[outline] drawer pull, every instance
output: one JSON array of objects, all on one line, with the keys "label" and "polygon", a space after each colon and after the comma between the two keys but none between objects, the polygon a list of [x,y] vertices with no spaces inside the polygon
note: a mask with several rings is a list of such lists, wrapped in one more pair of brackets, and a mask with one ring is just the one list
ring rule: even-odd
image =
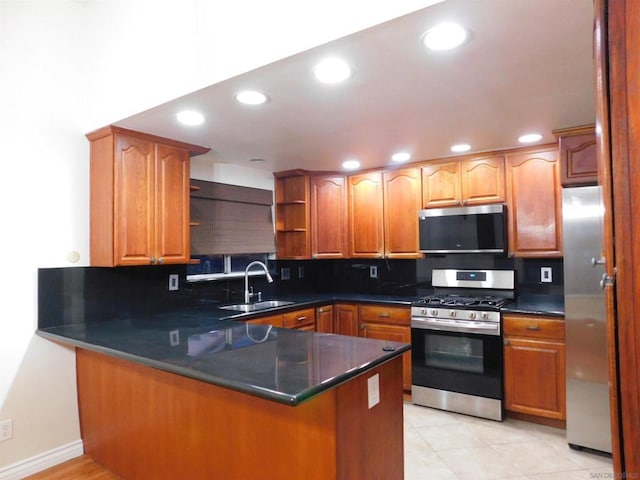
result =
[{"label": "drawer pull", "polygon": [[301,316],[297,318],[297,321],[303,321],[307,319],[307,316]]},{"label": "drawer pull", "polygon": [[540,326],[538,325],[527,325],[526,328],[527,330],[536,331],[540,330]]},{"label": "drawer pull", "polygon": [[381,312],[383,313],[379,313],[379,317],[386,318],[390,317],[390,314],[387,312]]}]

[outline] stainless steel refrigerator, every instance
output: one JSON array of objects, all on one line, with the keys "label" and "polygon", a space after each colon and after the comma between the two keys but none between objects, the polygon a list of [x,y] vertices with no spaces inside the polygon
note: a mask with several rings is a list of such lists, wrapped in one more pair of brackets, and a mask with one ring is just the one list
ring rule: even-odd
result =
[{"label": "stainless steel refrigerator", "polygon": [[603,210],[601,187],[590,187],[563,188],[564,274],[564,288],[566,335],[566,388],[567,440],[571,447],[584,447],[611,453],[611,440],[606,333],[606,305],[604,291],[599,284],[605,269],[601,262],[603,235]]}]

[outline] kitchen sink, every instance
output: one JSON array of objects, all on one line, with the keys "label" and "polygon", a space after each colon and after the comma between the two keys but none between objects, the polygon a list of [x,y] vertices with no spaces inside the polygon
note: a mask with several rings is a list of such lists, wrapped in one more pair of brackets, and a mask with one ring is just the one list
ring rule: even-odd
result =
[{"label": "kitchen sink", "polygon": [[258,310],[281,307],[291,305],[295,302],[290,301],[274,300],[267,300],[253,303],[246,303],[227,305],[218,307],[221,309],[237,311],[244,312],[252,312]]}]

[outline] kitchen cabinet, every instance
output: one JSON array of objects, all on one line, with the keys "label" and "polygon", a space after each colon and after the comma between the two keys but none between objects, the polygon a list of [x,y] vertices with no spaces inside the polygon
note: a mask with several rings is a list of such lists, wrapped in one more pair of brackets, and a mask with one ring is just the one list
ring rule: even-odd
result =
[{"label": "kitchen cabinet", "polygon": [[310,255],[310,217],[309,176],[302,170],[275,173],[276,242],[278,259],[308,259]]},{"label": "kitchen cabinet", "polygon": [[334,310],[332,305],[324,305],[321,307],[316,308],[316,331],[324,333],[334,333],[334,319],[333,321]]},{"label": "kitchen cabinet", "polygon": [[275,327],[284,327],[284,322],[283,315],[270,315],[266,316],[252,319],[246,321],[246,323],[252,324],[267,325],[271,325]]},{"label": "kitchen cabinet", "polygon": [[315,331],[315,326],[316,318],[314,309],[311,308],[287,312],[283,314],[263,316],[245,321],[247,323],[265,325],[272,325],[275,327],[281,327],[293,329],[308,330]]},{"label": "kitchen cabinet", "polygon": [[92,266],[148,265],[178,263],[188,263],[190,259],[189,178],[189,156],[206,153],[209,149],[111,126],[86,134],[91,143],[90,166],[90,262]]},{"label": "kitchen cabinet", "polygon": [[566,413],[564,320],[559,318],[530,315],[517,315],[505,314],[503,318],[504,332],[504,362],[505,406],[508,411],[560,421],[566,421]]},{"label": "kitchen cabinet", "polygon": [[558,150],[556,146],[546,146],[529,149],[522,149],[507,154],[506,159],[507,163],[506,174],[509,246],[509,253],[516,257],[562,257],[562,211],[559,172]]},{"label": "kitchen cabinet", "polygon": [[345,304],[339,303],[334,305],[334,333],[352,336],[358,336],[359,331],[358,318],[358,306],[353,304]]},{"label": "kitchen cabinet", "polygon": [[350,176],[348,180],[349,210],[348,214],[349,222],[349,253],[351,258],[383,258],[384,252],[383,190],[382,173],[377,171]]},{"label": "kitchen cabinet", "polygon": [[418,250],[418,212],[420,208],[421,178],[419,168],[405,168],[383,173],[383,200],[384,252],[385,258],[398,259],[410,259],[421,258],[422,254]]},{"label": "kitchen cabinet", "polygon": [[433,208],[494,203],[501,203],[505,201],[505,174],[504,157],[500,156],[483,157],[471,156],[456,160],[430,162],[422,166],[422,208]]},{"label": "kitchen cabinet", "polygon": [[351,258],[420,258],[422,254],[418,253],[418,223],[417,214],[420,207],[420,174],[418,168],[408,168],[387,172],[378,171],[349,176],[349,252]]},{"label": "kitchen cabinet", "polygon": [[345,176],[339,175],[313,175],[310,180],[311,196],[311,255],[312,259],[347,258],[348,254],[347,232],[348,228],[347,181]]},{"label": "kitchen cabinet", "polygon": [[287,328],[309,330],[315,331],[316,325],[315,308],[309,308],[283,314],[283,326]]},{"label": "kitchen cabinet", "polygon": [[585,126],[552,131],[559,141],[561,176],[561,184],[565,187],[592,185],[598,185],[597,150],[596,145],[595,128],[594,124]]},{"label": "kitchen cabinet", "polygon": [[[359,332],[362,337],[406,343],[411,343],[410,314],[410,308],[396,307],[381,305],[360,305],[358,308]],[[403,354],[403,388],[410,392],[412,383],[411,372],[411,352],[407,352]]]}]

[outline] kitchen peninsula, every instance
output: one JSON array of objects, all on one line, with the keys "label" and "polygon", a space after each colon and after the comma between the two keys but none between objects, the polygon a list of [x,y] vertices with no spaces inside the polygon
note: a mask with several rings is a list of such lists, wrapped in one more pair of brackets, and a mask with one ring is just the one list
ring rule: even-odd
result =
[{"label": "kitchen peninsula", "polygon": [[40,324],[38,335],[76,347],[79,410],[85,453],[123,478],[260,479],[303,478],[310,479],[403,478],[402,355],[410,346],[401,343],[285,329],[227,319],[215,308],[202,307],[166,313],[119,315],[97,322],[67,321],[53,325]]}]

